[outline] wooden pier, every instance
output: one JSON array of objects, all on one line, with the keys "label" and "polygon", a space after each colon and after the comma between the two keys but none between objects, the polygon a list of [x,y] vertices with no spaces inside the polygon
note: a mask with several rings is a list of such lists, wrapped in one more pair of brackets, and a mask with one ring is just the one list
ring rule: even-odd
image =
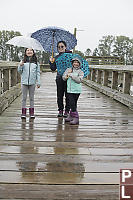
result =
[{"label": "wooden pier", "polygon": [[30,199],[39,200],[39,199],[50,200],[118,200],[119,194],[119,170],[122,168],[132,168],[133,164],[133,112],[125,106],[93,89],[83,85],[83,91],[78,102],[78,109],[80,117],[80,124],[77,126],[71,126],[65,123],[63,118],[57,118],[56,89],[55,79],[56,73],[49,72],[41,74],[41,89],[36,89],[35,96],[35,120],[29,120],[28,112],[25,122],[20,119],[21,111],[21,96],[16,99],[0,116],[0,199],[20,199]]}]

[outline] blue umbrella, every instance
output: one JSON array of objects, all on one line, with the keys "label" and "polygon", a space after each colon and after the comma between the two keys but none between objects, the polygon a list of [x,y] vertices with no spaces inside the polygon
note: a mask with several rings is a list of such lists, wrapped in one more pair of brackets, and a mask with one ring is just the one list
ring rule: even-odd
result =
[{"label": "blue umbrella", "polygon": [[55,62],[56,62],[57,69],[59,74],[62,75],[63,75],[63,74],[67,68],[71,68],[72,66],[72,62],[71,62],[74,57],[76,58],[77,56],[81,61],[81,69],[84,73],[84,77],[85,77],[90,73],[89,70],[89,66],[88,62],[84,59],[78,54],[64,53],[62,54],[57,58]]},{"label": "blue umbrella", "polygon": [[60,41],[65,41],[67,45],[67,50],[70,50],[74,48],[77,44],[77,40],[74,35],[64,29],[57,27],[51,26],[53,27],[49,27],[43,28],[31,34],[31,37],[38,40],[41,44],[46,52],[52,52],[52,56],[53,56],[53,52],[56,53],[58,52],[57,47],[57,43]]}]

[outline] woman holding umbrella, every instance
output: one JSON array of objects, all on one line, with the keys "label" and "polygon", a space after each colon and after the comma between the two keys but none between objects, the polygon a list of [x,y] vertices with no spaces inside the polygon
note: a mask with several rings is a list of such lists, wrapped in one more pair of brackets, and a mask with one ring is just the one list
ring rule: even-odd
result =
[{"label": "woman holding umbrella", "polygon": [[[63,72],[59,72],[57,67],[56,64],[57,57],[58,59],[60,55],[61,56],[64,53],[71,53],[73,52],[66,50],[67,46],[65,41],[59,41],[57,44],[58,53],[59,53],[55,58],[51,57],[50,60],[50,67],[52,71],[55,71],[57,69],[56,83],[57,87],[57,100],[58,108],[59,114],[58,112],[58,117],[63,117],[61,116],[67,117],[69,112],[70,107],[69,105],[69,101],[67,91],[67,85],[66,80],[65,82],[62,78]],[[63,115],[63,111],[64,107],[63,101],[64,93],[65,95],[65,101],[66,105],[65,106],[65,111]]]},{"label": "woman holding umbrella", "polygon": [[[67,117],[67,115],[69,112],[69,104],[68,99],[66,82],[64,80],[63,82],[62,76],[64,72],[66,69],[66,63],[62,62],[59,61],[60,56],[65,54],[66,53],[72,53],[71,51],[67,51],[73,49],[77,44],[77,40],[74,35],[62,28],[51,26],[52,27],[47,27],[40,29],[33,33],[32,33],[31,37],[38,40],[41,44],[46,52],[48,52],[52,53],[52,57],[50,59],[50,67],[52,71],[55,71],[57,69],[56,83],[57,85],[57,98],[58,108],[59,114],[58,112],[58,117],[63,117],[61,116]],[[66,101],[64,116],[63,113],[64,106],[63,103],[63,99],[65,93]],[[53,59],[54,54],[55,53],[60,53],[54,58]],[[63,60],[66,61],[66,59]]]}]

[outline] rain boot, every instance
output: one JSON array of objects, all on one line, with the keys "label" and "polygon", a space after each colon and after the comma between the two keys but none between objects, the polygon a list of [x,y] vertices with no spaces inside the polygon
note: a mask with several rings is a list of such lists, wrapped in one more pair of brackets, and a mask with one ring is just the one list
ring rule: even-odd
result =
[{"label": "rain boot", "polygon": [[35,118],[34,113],[34,108],[29,108],[29,112],[30,118],[34,118],[33,119]]},{"label": "rain boot", "polygon": [[73,113],[70,111],[66,119],[65,118],[65,122],[69,122],[73,119],[71,114]]},{"label": "rain boot", "polygon": [[79,116],[77,111],[73,112],[72,112],[71,116],[73,117],[72,121],[70,121],[71,126],[72,125],[76,125],[79,124]]},{"label": "rain boot", "polygon": [[21,117],[22,119],[26,119],[26,108],[22,108],[22,112]]}]

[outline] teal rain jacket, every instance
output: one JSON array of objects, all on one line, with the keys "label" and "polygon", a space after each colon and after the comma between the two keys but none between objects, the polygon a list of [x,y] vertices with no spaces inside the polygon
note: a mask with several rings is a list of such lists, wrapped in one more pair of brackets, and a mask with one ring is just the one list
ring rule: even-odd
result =
[{"label": "teal rain jacket", "polygon": [[63,75],[63,80],[67,80],[67,90],[68,93],[81,93],[82,89],[82,85],[81,84],[84,74],[84,72],[79,68],[75,69],[77,68],[73,68],[73,72],[71,74],[68,79],[67,79],[67,75],[70,68],[67,68]]}]

